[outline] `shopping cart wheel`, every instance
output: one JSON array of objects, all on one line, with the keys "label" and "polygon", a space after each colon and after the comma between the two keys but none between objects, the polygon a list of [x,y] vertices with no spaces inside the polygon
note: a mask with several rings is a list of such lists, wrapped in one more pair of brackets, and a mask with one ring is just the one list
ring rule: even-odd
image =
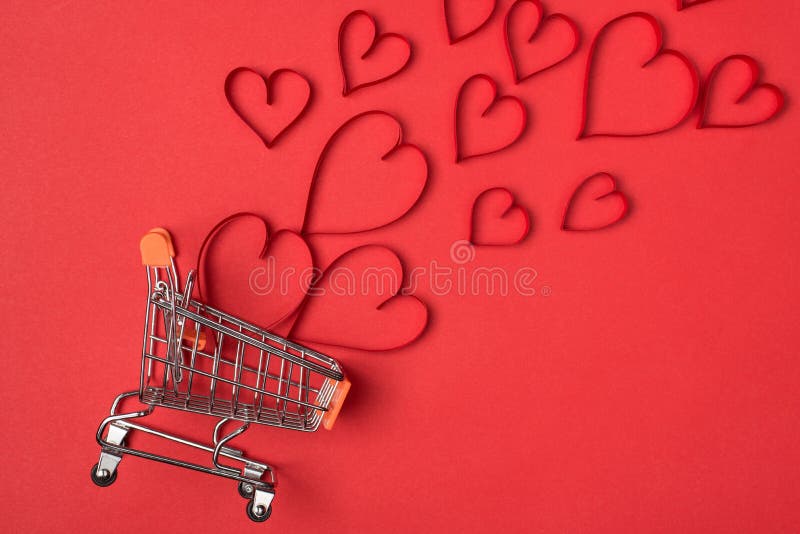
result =
[{"label": "shopping cart wheel", "polygon": [[250,519],[255,522],[264,522],[271,516],[272,510],[271,504],[265,511],[263,506],[255,506],[252,499],[247,503],[246,510],[247,514]]},{"label": "shopping cart wheel", "polygon": [[114,483],[117,477],[117,473],[116,469],[112,474],[103,476],[98,476],[97,471],[100,464],[95,464],[91,470],[91,478],[95,485],[102,487],[107,487]]},{"label": "shopping cart wheel", "polygon": [[252,484],[245,482],[239,482],[238,487],[238,492],[240,496],[246,499],[252,499],[255,491],[254,487]]}]

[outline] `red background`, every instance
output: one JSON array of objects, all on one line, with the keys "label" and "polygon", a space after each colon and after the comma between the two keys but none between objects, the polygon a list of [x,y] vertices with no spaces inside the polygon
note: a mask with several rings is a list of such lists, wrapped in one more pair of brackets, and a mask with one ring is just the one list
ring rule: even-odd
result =
[{"label": "red background", "polygon": [[[503,0],[488,27],[458,45],[448,46],[440,1],[336,2],[115,3],[5,2],[2,8],[2,162],[4,251],[2,255],[3,442],[2,521],[7,531],[165,531],[432,532],[797,532],[800,528],[800,453],[798,428],[798,220],[794,203],[800,190],[794,96],[800,89],[797,32],[800,9],[795,1],[714,0],[678,13],[672,0],[554,0],[546,5],[575,17],[585,39],[576,57],[515,87],[506,63],[500,26],[509,2]],[[471,201],[485,188],[507,186],[532,213],[532,234],[517,246],[480,248],[472,266],[534,267],[551,296],[436,296],[423,286],[416,294],[427,303],[431,318],[425,335],[407,348],[381,353],[328,348],[352,376],[353,390],[334,431],[303,434],[259,426],[243,439],[245,449],[277,466],[280,485],[272,519],[265,525],[250,524],[232,482],[128,457],[114,486],[97,489],[88,478],[98,453],[93,433],[116,393],[136,387],[145,287],[136,241],[150,226],[167,226],[190,264],[206,231],[232,211],[251,210],[267,216],[274,228],[299,227],[311,173],[324,142],[345,119],[368,109],[383,109],[401,118],[407,137],[427,153],[431,175],[421,202],[406,218],[378,232],[321,240],[315,246],[332,251],[366,243],[388,244],[409,267],[449,261],[449,244],[468,235]],[[650,138],[574,140],[580,116],[580,97],[589,40],[606,21],[636,9],[651,12],[664,24],[666,45],[684,51],[704,74],[727,54],[746,53],[760,60],[766,81],[778,84],[788,97],[785,111],[770,124],[740,130],[695,130],[693,119],[668,133]],[[224,76],[237,66],[297,69],[311,80],[315,96],[306,116],[270,151],[234,114],[224,98]],[[463,80],[479,71],[494,76],[503,91],[524,99],[532,118],[525,138],[496,156],[453,164],[453,100]],[[347,12],[367,8],[385,31],[400,32],[412,42],[415,58],[399,77],[342,98],[335,31]],[[559,230],[561,213],[575,185],[598,170],[613,173],[633,204],[630,216],[605,232],[573,233]],[[210,432],[211,419],[172,412],[158,416],[189,434]]]}]

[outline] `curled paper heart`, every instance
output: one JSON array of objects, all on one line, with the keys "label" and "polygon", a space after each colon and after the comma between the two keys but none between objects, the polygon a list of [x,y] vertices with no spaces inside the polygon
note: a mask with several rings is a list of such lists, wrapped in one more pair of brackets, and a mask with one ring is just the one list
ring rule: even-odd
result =
[{"label": "curled paper heart", "polygon": [[470,238],[470,242],[476,245],[492,245],[496,246],[511,245],[521,242],[528,234],[530,227],[530,218],[526,209],[515,202],[514,195],[508,190],[504,188],[494,188],[482,192],[475,200],[473,205]]},{"label": "curled paper heart", "polygon": [[574,54],[580,44],[580,32],[576,23],[570,18],[560,13],[546,15],[540,0],[517,0],[510,8],[506,15],[503,28],[505,45],[515,83],[520,83],[536,74],[557,66]]},{"label": "curled paper heart", "polygon": [[603,26],[593,40],[587,60],[584,85],[583,111],[578,139],[593,136],[635,137],[665,132],[682,123],[693,111],[698,98],[699,82],[697,72],[688,58],[679,52],[663,48],[662,30],[657,20],[651,14],[636,12],[617,17]]},{"label": "curled paper heart", "polygon": [[493,78],[485,74],[476,74],[467,79],[461,87],[456,100],[454,118],[455,146],[455,161],[459,162],[471,158],[492,154],[508,148],[520,139],[527,126],[527,111],[522,101],[514,96],[499,96],[497,85]]},{"label": "curled paper heart", "polygon": [[301,236],[288,230],[283,230],[271,235],[266,221],[258,215],[242,212],[227,217],[214,226],[201,245],[198,257],[198,289],[211,306],[242,317],[255,324],[269,328],[291,315],[302,304],[310,283],[310,276],[305,276],[313,267],[311,252]]},{"label": "curled paper heart", "polygon": [[307,109],[311,99],[311,86],[307,79],[292,69],[279,69],[265,77],[253,70],[246,67],[241,67],[229,72],[225,82],[225,93],[229,104],[236,113],[261,139],[267,148],[272,147],[285,132],[301,118]]},{"label": "curled paper heart", "polygon": [[313,286],[291,334],[292,338],[308,342],[374,351],[390,350],[407,345],[419,337],[427,326],[428,314],[426,306],[414,296],[398,294],[403,283],[403,267],[397,255],[388,248],[374,245],[366,245],[347,252],[334,261],[325,271],[318,283]]},{"label": "curled paper heart", "polygon": [[710,0],[676,0],[676,6],[678,11],[684,10],[694,6],[712,1]]},{"label": "curled paper heart", "polygon": [[628,201],[624,193],[618,190],[615,178],[608,173],[602,172],[586,178],[574,191],[565,209],[562,224],[562,230],[579,231],[589,231],[602,229],[610,226],[620,221],[628,213]]},{"label": "curled paper heart", "polygon": [[347,15],[340,25],[338,36],[338,46],[343,82],[343,97],[359,89],[375,85],[396,76],[407,67],[411,57],[411,44],[404,36],[394,33],[379,33],[376,21],[370,14],[362,10],[356,10]]},{"label": "curled paper heart", "polygon": [[455,44],[469,37],[477,32],[489,22],[497,6],[497,0],[443,0],[444,17],[450,44]]},{"label": "curled paper heart", "polygon": [[715,65],[707,78],[700,105],[700,114],[697,125],[698,128],[740,128],[760,124],[771,120],[782,110],[784,103],[784,95],[776,85],[759,83],[760,71],[758,64],[752,57],[744,55],[731,55]]},{"label": "curled paper heart", "polygon": [[[424,154],[418,146],[403,142],[403,127],[395,117],[385,112],[375,110],[361,113],[348,120],[333,133],[320,154],[311,183],[302,233],[354,233],[382,227],[400,218],[412,208],[424,190],[428,176],[428,165]],[[359,210],[342,210],[342,204],[359,206]]]}]

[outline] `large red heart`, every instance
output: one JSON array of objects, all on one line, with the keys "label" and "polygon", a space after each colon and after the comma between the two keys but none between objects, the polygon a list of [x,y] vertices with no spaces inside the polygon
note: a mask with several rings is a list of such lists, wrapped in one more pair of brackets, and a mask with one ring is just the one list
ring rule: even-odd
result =
[{"label": "large red heart", "polygon": [[505,42],[513,77],[517,83],[557,65],[569,58],[578,49],[580,42],[580,35],[578,27],[572,19],[560,13],[555,13],[544,17],[544,9],[539,0],[517,0],[511,7],[506,15],[503,28]]},{"label": "large red heart", "polygon": [[699,81],[696,71],[689,59],[679,52],[663,48],[662,33],[659,23],[651,14],[637,12],[621,16],[604,25],[593,40],[588,57],[585,76],[583,113],[578,139],[593,136],[613,136],[628,137],[650,135],[670,130],[684,121],[693,111],[698,97]]},{"label": "large red heart", "polygon": [[271,236],[266,221],[256,215],[248,213],[239,213],[226,218],[214,227],[202,245],[198,262],[201,293],[209,305],[268,329],[292,314],[303,302],[310,284],[313,266],[311,254],[303,238],[290,230],[282,230]]},{"label": "large red heart", "polygon": [[420,336],[426,327],[428,314],[426,306],[416,297],[398,294],[403,283],[403,269],[399,259],[390,249],[375,245],[366,245],[347,252],[334,261],[325,271],[318,283],[313,286],[291,333],[292,338],[309,342],[375,351],[395,349],[408,344]]},{"label": "large red heart", "polygon": [[340,25],[338,37],[338,45],[343,81],[343,95],[346,96],[358,89],[374,85],[387,80],[399,74],[407,65],[411,56],[411,43],[404,37],[395,33],[378,33],[377,24],[374,18],[364,10],[357,10],[347,15]]},{"label": "large red heart", "polygon": [[444,17],[450,44],[454,44],[463,40],[476,33],[489,22],[496,8],[497,0],[443,0]]},{"label": "large red heart", "polygon": [[257,72],[244,66],[230,72],[225,81],[225,93],[230,105],[240,118],[261,138],[268,149],[294,124],[301,118],[310,103],[311,95],[311,86],[307,79],[295,71],[288,69],[278,69],[267,77],[263,77]]},{"label": "large red heart", "polygon": [[483,192],[477,197],[473,205],[472,214],[472,224],[470,242],[476,245],[510,245],[518,243],[526,237],[530,228],[530,218],[526,209],[515,203],[514,195],[508,190],[504,188],[494,188]]},{"label": "large red heart", "polygon": [[586,178],[574,191],[565,209],[562,224],[562,230],[583,231],[598,230],[613,225],[622,219],[628,213],[628,201],[625,195],[617,189],[617,185],[614,177],[608,173],[602,172]]},{"label": "large red heart", "polygon": [[461,87],[456,100],[454,123],[456,162],[498,152],[510,146],[520,139],[526,128],[527,122],[527,111],[522,101],[514,96],[498,96],[496,81],[484,74],[477,74],[467,79]]},{"label": "large red heart", "polygon": [[[427,183],[428,167],[424,153],[415,145],[403,143],[403,128],[396,118],[384,111],[367,111],[352,117],[337,129],[323,148],[316,165],[309,194],[303,233],[352,233],[381,227],[398,219],[413,207]],[[342,205],[359,206],[358,210],[342,210]]]},{"label": "large red heart", "polygon": [[676,6],[678,11],[697,5],[709,2],[712,0],[676,0]]},{"label": "large red heart", "polygon": [[708,77],[700,106],[701,112],[697,124],[697,128],[734,128],[751,126],[765,122],[776,116],[783,109],[784,99],[782,91],[773,84],[759,84],[760,69],[754,58],[744,55],[734,55],[726,58],[715,65]]}]

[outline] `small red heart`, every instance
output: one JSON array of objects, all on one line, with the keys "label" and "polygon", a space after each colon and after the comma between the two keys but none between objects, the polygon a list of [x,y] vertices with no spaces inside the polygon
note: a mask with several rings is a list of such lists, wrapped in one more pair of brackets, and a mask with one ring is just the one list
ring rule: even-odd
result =
[{"label": "small red heart", "polygon": [[598,230],[613,225],[622,219],[628,213],[628,202],[626,196],[618,190],[614,177],[608,173],[602,172],[589,177],[582,182],[573,193],[565,209],[562,224],[562,230],[581,231]]},{"label": "small red heart", "polygon": [[693,0],[695,1],[687,0],[676,0],[676,6],[678,11],[697,5],[709,2],[712,0]]},{"label": "small red heart", "polygon": [[307,79],[295,71],[288,69],[278,69],[265,78],[254,70],[244,67],[240,67],[230,72],[225,81],[225,94],[230,105],[237,114],[262,140],[268,149],[273,146],[284,133],[301,118],[310,103],[311,87]]},{"label": "small red heart", "polygon": [[544,16],[544,9],[539,0],[517,0],[511,7],[506,15],[503,29],[506,48],[514,80],[518,83],[536,74],[556,66],[570,57],[580,45],[580,35],[578,27],[572,19],[560,13]]},{"label": "small red heart", "polygon": [[407,66],[411,56],[411,43],[404,37],[395,33],[378,33],[376,20],[369,14],[361,9],[347,15],[340,25],[338,37],[338,45],[343,81],[343,95],[345,96],[359,89],[377,84],[396,76]]},{"label": "small red heart", "polygon": [[[378,228],[399,219],[415,205],[427,183],[428,167],[425,155],[418,146],[403,142],[403,127],[395,117],[385,112],[373,110],[361,113],[348,120],[333,133],[320,154],[312,179],[303,229],[303,234],[332,233],[352,233]],[[342,205],[360,207],[357,209],[342,209]]]},{"label": "small red heart", "polygon": [[530,218],[526,209],[515,203],[514,195],[508,190],[504,188],[494,188],[482,192],[475,200],[472,211],[472,226],[470,240],[474,245],[510,245],[518,243],[526,237],[530,228]]},{"label": "small red heart", "polygon": [[291,334],[293,339],[358,349],[377,351],[394,349],[408,344],[421,335],[427,324],[428,313],[425,305],[416,297],[398,294],[403,282],[403,269],[399,258],[390,249],[375,245],[367,245],[346,252],[331,264],[312,288]]},{"label": "small red heart", "polygon": [[311,252],[301,236],[288,230],[282,230],[271,236],[266,221],[254,214],[240,213],[231,216],[218,223],[206,238],[201,248],[198,262],[201,293],[211,306],[240,317],[264,328],[270,328],[292,314],[303,302],[310,284],[313,266]]},{"label": "small red heart", "polygon": [[[671,129],[682,123],[693,111],[698,98],[699,80],[695,69],[687,57],[676,51],[663,48],[662,31],[658,22],[651,14],[636,12],[617,17],[602,27],[592,43],[588,57],[584,85],[583,113],[578,139],[593,136],[631,137],[657,134]],[[590,128],[590,122],[600,124]],[[600,53],[601,45],[605,53]]]},{"label": "small red heart", "polygon": [[746,55],[734,55],[725,58],[715,65],[708,77],[700,107],[701,111],[697,126],[699,128],[736,128],[752,126],[766,122],[776,116],[783,109],[784,99],[782,91],[773,84],[759,84],[760,70],[756,60]]},{"label": "small red heart", "polygon": [[444,17],[450,44],[455,44],[469,37],[477,32],[489,22],[496,8],[497,0],[444,0],[443,4],[444,10]]},{"label": "small red heart", "polygon": [[477,74],[467,79],[461,87],[456,100],[455,121],[455,142],[456,162],[498,152],[510,146],[520,139],[526,128],[527,122],[527,111],[522,101],[514,96],[498,96],[496,81],[484,74]]}]

